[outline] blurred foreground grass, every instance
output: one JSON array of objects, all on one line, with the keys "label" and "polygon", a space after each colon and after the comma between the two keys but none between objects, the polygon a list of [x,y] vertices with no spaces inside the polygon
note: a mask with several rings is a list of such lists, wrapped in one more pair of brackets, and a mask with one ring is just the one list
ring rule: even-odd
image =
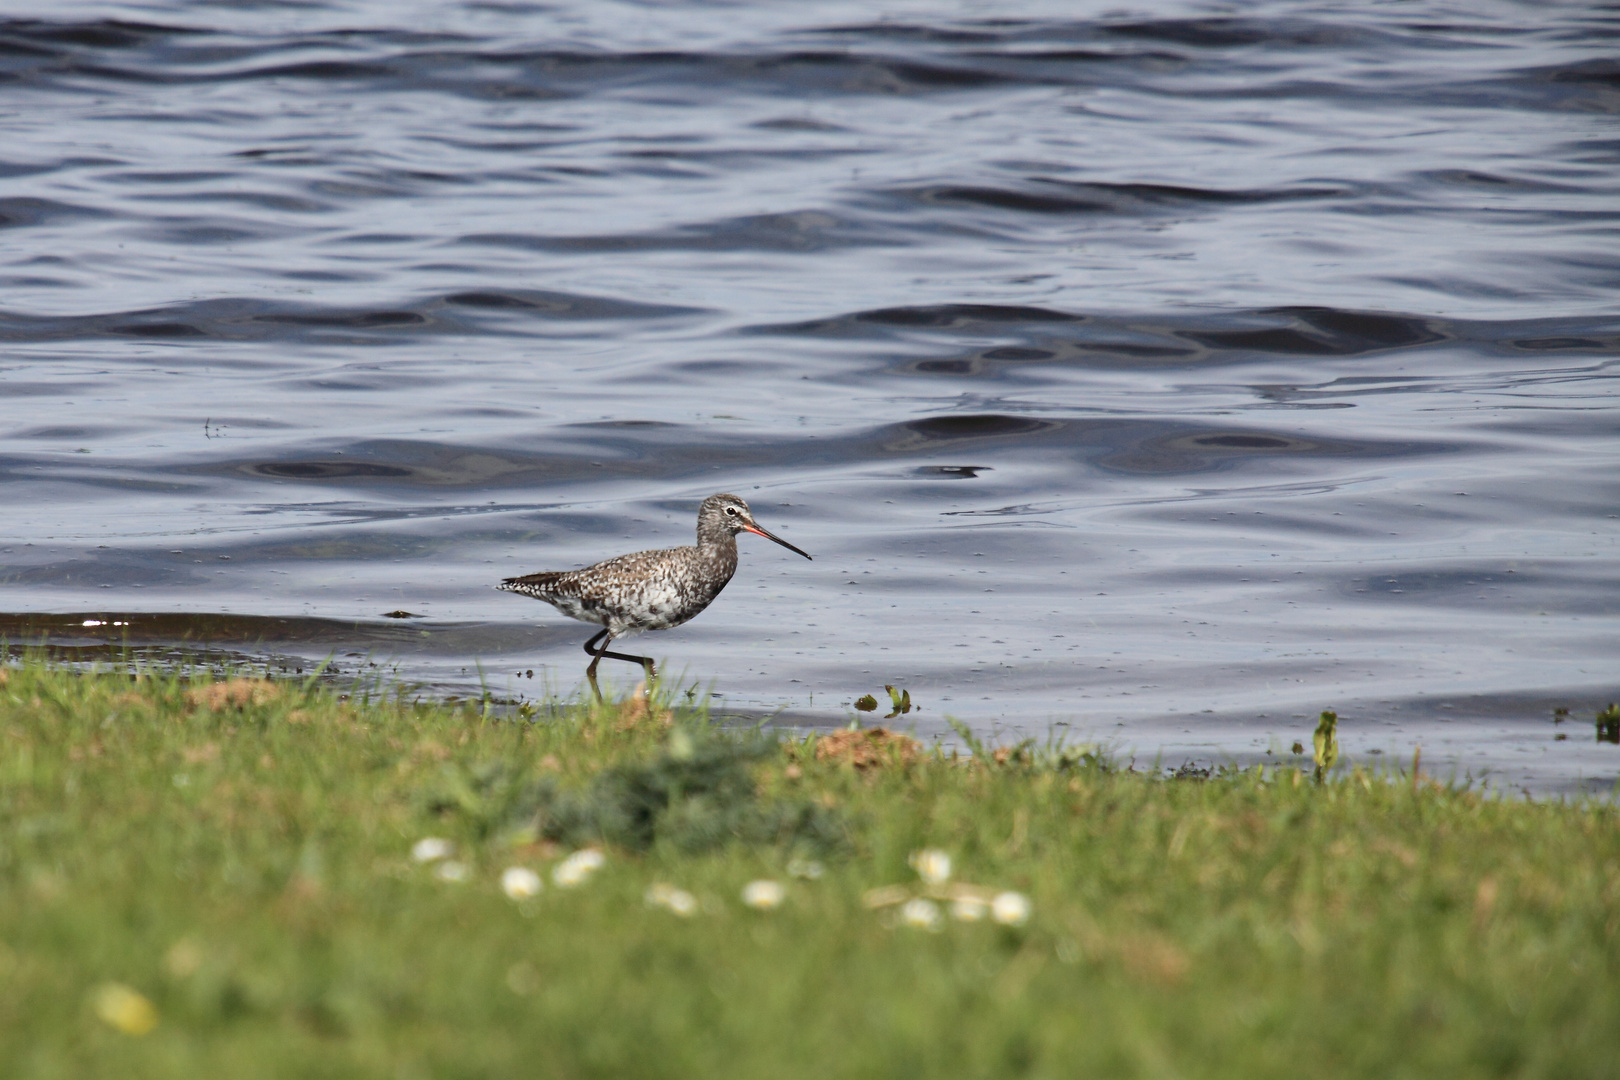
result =
[{"label": "blurred foreground grass", "polygon": [[[823,745],[715,732],[701,718],[638,699],[540,721],[483,718],[476,710],[346,702],[302,684],[74,674],[32,663],[0,672],[0,1075],[17,1080],[51,1077],[937,1076],[941,1077],[1610,1076],[1620,1058],[1620,816],[1612,806],[1501,801],[1409,779],[1342,775],[1320,786],[1290,770],[1175,781],[1112,770],[1092,756],[1003,752],[970,766],[904,742],[849,735]],[[605,859],[567,858],[598,837]]]}]

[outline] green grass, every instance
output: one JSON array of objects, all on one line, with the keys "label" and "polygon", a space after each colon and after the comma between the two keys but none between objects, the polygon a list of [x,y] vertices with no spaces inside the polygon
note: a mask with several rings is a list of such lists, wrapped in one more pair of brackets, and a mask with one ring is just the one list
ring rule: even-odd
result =
[{"label": "green grass", "polygon": [[[1094,759],[1012,753],[1003,764],[967,764],[933,753],[863,769],[817,759],[810,744],[712,732],[699,716],[634,718],[615,705],[531,721],[398,703],[359,705],[298,683],[213,709],[182,676],[78,675],[29,662],[0,683],[0,1075],[17,1080],[52,1077],[991,1077],[1606,1076],[1620,1059],[1620,816],[1612,805],[1517,802],[1341,769],[1322,786],[1290,769],[1178,782],[1113,770]],[[918,883],[907,856],[925,846],[950,853],[958,880],[1026,893],[1034,909],[1026,926],[946,921],[936,933],[896,923],[897,907],[867,908],[869,889]],[[606,866],[576,889],[553,886],[549,870],[590,835],[608,836]],[[131,987],[155,1009],[156,1027],[131,1035],[102,1019],[108,983]],[[425,835],[453,840],[468,877],[448,883],[410,855]],[[540,869],[547,885],[535,899],[515,903],[499,886],[507,866]],[[787,899],[773,912],[745,908],[740,890],[759,877],[784,882]],[[689,890],[700,910],[686,919],[643,900],[654,882]],[[790,861],[825,863],[820,879],[790,877]]]}]

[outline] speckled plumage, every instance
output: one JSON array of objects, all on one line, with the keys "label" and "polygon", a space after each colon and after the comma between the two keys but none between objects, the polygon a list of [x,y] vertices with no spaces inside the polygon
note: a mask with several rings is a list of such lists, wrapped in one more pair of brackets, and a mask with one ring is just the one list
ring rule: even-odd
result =
[{"label": "speckled plumage", "polygon": [[[637,552],[615,557],[575,571],[545,572],[505,579],[497,588],[543,600],[572,618],[602,626],[605,633],[594,636],[585,648],[594,658],[586,673],[593,678],[597,663],[604,657],[639,661],[651,668],[651,660],[605,651],[614,639],[643,631],[666,629],[681,625],[703,611],[729,582],[737,568],[736,534],[745,530],[759,534],[809,559],[806,553],[757,526],[745,501],[732,494],[715,494],[704,500],[698,512],[697,545]],[[601,637],[606,638],[599,649],[594,647]]]}]

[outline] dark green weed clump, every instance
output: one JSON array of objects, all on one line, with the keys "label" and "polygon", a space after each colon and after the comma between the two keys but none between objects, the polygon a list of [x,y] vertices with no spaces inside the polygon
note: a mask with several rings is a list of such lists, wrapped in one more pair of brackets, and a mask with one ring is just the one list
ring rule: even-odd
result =
[{"label": "dark green weed clump", "polygon": [[0,667],[0,1075],[12,1080],[94,1076],[280,1078],[572,1076],[1164,1077],[1604,1076],[1620,1056],[1620,814],[1613,804],[1503,801],[1410,775],[1374,776],[1335,756],[1334,731],[1320,727],[1312,769],[1189,771],[1180,782],[1120,769],[1087,747],[978,745],[960,759],[891,731],[857,729],[801,739],[728,732],[657,695],[559,709],[543,721],[385,698],[356,703],[310,683],[169,673],[75,674],[36,663]]},{"label": "dark green weed clump", "polygon": [[666,743],[647,755],[603,768],[582,787],[568,789],[552,775],[521,779],[506,762],[485,762],[469,768],[447,768],[445,781],[427,800],[432,811],[467,815],[484,834],[493,830],[509,838],[542,839],[573,846],[608,844],[643,853],[658,842],[690,854],[730,844],[772,845],[814,855],[831,855],[848,847],[847,829],[839,813],[804,798],[760,798],[753,769],[781,751],[777,740],[760,735],[727,734],[704,728],[694,730],[676,728]]},{"label": "dark green weed clump", "polygon": [[1597,713],[1596,719],[1597,737],[1598,742],[1620,743],[1620,704],[1611,703]]}]

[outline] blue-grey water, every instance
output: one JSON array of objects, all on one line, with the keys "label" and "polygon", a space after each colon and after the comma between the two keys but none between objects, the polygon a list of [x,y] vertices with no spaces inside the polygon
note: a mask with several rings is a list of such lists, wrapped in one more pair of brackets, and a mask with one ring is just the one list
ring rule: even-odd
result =
[{"label": "blue-grey water", "polygon": [[1620,11],[1578,3],[979,3],[69,2],[0,19],[0,635],[81,656],[199,649],[276,666],[379,664],[434,693],[578,694],[589,627],[492,586],[502,577],[689,541],[701,497],[732,490],[814,563],[746,535],[740,573],[710,610],[682,629],[628,641],[740,714],[842,724],[859,695],[903,686],[921,709],[897,721],[937,735],[950,715],[1004,739],[1059,730],[1149,763],[1288,761],[1323,707],[1339,710],[1347,754],[1364,765],[1407,760],[1420,745],[1426,770],[1544,794],[1612,788],[1620,749],[1594,739],[1593,715],[1620,687]]}]

